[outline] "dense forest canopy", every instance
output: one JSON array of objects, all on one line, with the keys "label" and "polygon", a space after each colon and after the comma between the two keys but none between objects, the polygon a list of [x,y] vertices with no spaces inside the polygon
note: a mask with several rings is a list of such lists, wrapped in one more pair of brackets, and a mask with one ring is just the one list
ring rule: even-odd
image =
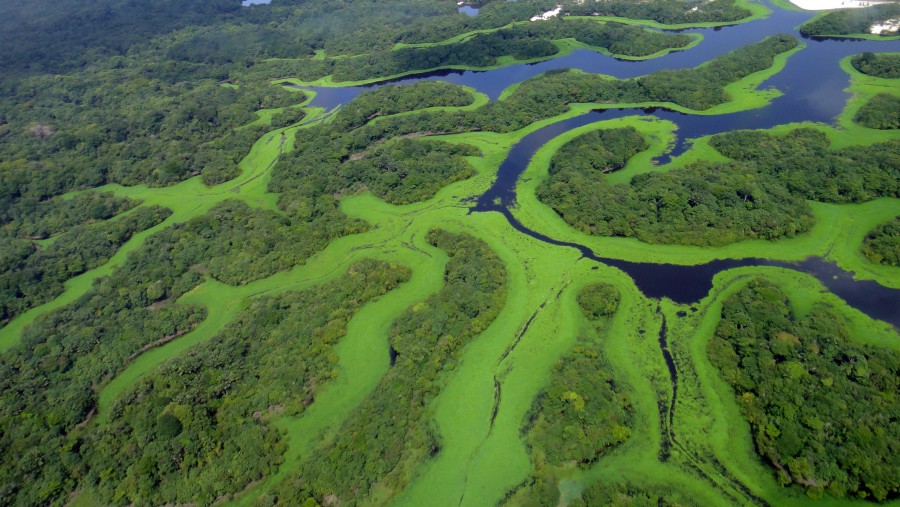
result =
[{"label": "dense forest canopy", "polygon": [[[900,15],[900,4],[892,2],[880,3],[860,9],[842,9],[828,12],[806,23],[800,27],[800,33],[805,36],[813,37],[818,36],[840,36],[866,34],[870,34],[870,28],[873,24],[887,21]],[[885,32],[874,35],[887,36],[894,36],[897,32]]]},{"label": "dense forest canopy", "polygon": [[[702,471],[686,452],[666,464],[635,429],[653,427],[676,388],[705,403],[689,383],[669,385],[655,330],[667,332],[661,304],[644,297],[625,273],[536,246],[493,214],[465,214],[504,156],[536,123],[575,114],[573,104],[663,103],[689,113],[740,104],[744,92],[730,85],[767,68],[801,44],[792,34],[763,36],[701,65],[622,79],[563,68],[521,82],[498,100],[443,80],[379,86],[328,112],[309,104],[316,92],[290,85],[290,79],[370,80],[446,66],[481,67],[554,57],[579,44],[616,55],[648,59],[690,47],[701,37],[657,25],[735,24],[763,10],[741,0],[488,0],[475,17],[459,14],[455,0],[274,0],[270,5],[242,7],[240,0],[101,0],[8,0],[0,5],[0,383],[0,505],[217,505],[237,499],[248,504],[317,506],[397,503],[429,470],[460,458],[443,434],[450,427],[484,439],[451,469],[467,474],[497,446],[522,473],[492,500],[531,505],[696,505],[698,483],[726,502],[709,469],[735,483],[715,455]],[[811,203],[856,204],[900,198],[897,93],[873,94],[855,118],[878,142],[834,148],[824,127],[728,132],[709,139],[715,160],[639,174],[623,185],[606,181],[652,144],[635,128],[597,128],[567,143],[554,155],[537,195],[577,231],[649,242],[714,247],[750,239],[774,240],[808,234],[814,221]],[[854,342],[856,330],[826,305],[797,316],[777,288],[755,281],[726,302],[708,351],[715,370],[734,390],[760,455],[781,483],[840,498],[893,499],[898,495],[897,364],[896,352]],[[347,337],[354,323],[372,332],[370,347],[382,355],[368,386],[346,379]],[[888,271],[899,263],[897,218],[877,226],[851,251]],[[484,367],[465,381],[495,396],[453,406],[479,422],[437,420],[436,409],[462,368]],[[334,385],[357,391],[359,401],[315,422],[321,438],[297,448],[297,434]],[[803,32],[855,31],[893,6],[820,16]],[[672,472],[663,480],[596,478],[597,465],[632,453],[653,474]],[[864,53],[851,60],[857,70],[872,77],[897,78],[897,54]],[[507,396],[507,375],[524,367],[545,374],[532,388]],[[557,8],[560,17],[532,24],[532,16]],[[390,306],[377,330],[366,318]],[[448,492],[459,485],[445,473],[439,479]],[[485,477],[463,476],[463,490]]]},{"label": "dense forest canopy", "polygon": [[877,77],[891,79],[900,78],[900,54],[878,54],[868,52],[855,56],[851,59],[851,63],[855,69],[863,73]]},{"label": "dense forest canopy", "polygon": [[883,264],[893,266],[900,266],[900,217],[894,218],[894,220],[881,224],[866,235],[863,245],[863,252],[869,260],[877,264]]},{"label": "dense forest canopy", "polygon": [[[372,393],[357,407],[331,441],[324,446],[318,459],[308,461],[287,481],[283,482],[267,500],[283,506],[324,504],[328,497],[353,504],[360,495],[365,496],[375,487],[384,488],[395,493],[409,481],[413,467],[435,457],[441,450],[440,440],[429,420],[429,404],[441,390],[441,377],[455,369],[461,349],[492,323],[504,305],[507,295],[507,273],[501,260],[483,241],[467,235],[434,230],[428,233],[428,243],[445,251],[449,257],[444,276],[444,285],[438,293],[408,309],[395,321],[390,333],[391,349],[396,356],[394,364]],[[387,410],[391,406],[403,407],[400,411]]]},{"label": "dense forest canopy", "polygon": [[782,485],[795,484],[807,489],[814,497],[826,492],[838,498],[850,496],[882,501],[900,494],[900,456],[897,446],[900,441],[900,427],[895,422],[900,406],[900,353],[894,350],[861,345],[855,342],[847,322],[830,308],[818,306],[805,316],[793,315],[790,303],[778,288],[764,281],[754,281],[725,302],[721,319],[709,344],[708,354],[724,380],[731,386],[742,412],[750,423],[757,451],[773,469]]}]

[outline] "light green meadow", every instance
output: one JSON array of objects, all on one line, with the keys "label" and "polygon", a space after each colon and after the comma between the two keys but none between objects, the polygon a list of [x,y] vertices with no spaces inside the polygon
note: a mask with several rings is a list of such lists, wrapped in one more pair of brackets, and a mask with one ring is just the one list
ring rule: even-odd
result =
[{"label": "light green meadow", "polygon": [[[878,346],[900,349],[897,330],[853,310],[809,276],[791,270],[765,267],[741,268],[718,273],[708,296],[690,306],[646,298],[623,271],[582,258],[576,249],[549,245],[515,231],[500,213],[469,213],[467,200],[481,195],[491,184],[508,151],[525,136],[541,127],[609,105],[577,104],[566,113],[506,134],[477,132],[435,138],[479,147],[484,156],[468,158],[478,171],[472,178],[451,184],[423,203],[393,206],[366,192],[342,199],[341,210],[372,225],[368,232],[340,238],[299,266],[242,286],[231,286],[209,279],[177,301],[206,307],[207,318],[191,332],[137,357],[99,391],[99,409],[91,425],[105,425],[113,403],[166,361],[213,339],[254,298],[313,287],[342,275],[352,263],[369,257],[410,267],[411,280],[360,308],[334,352],[338,359],[338,376],[318,391],[314,402],[299,417],[284,416],[276,422],[288,446],[279,470],[224,504],[248,506],[315,455],[378,383],[389,367],[388,331],[402,311],[441,289],[447,254],[427,244],[424,237],[432,227],[465,233],[484,240],[504,262],[509,280],[506,304],[492,325],[462,349],[457,366],[441,378],[441,390],[427,411],[441,438],[441,453],[417,468],[404,490],[394,496],[379,490],[362,505],[443,506],[529,505],[525,486],[535,471],[522,436],[523,421],[536,396],[547,386],[554,365],[583,335],[599,344],[620,383],[629,387],[636,415],[631,439],[588,468],[564,467],[550,471],[562,492],[559,505],[564,506],[592,483],[626,481],[639,486],[676,488],[705,506],[746,505],[758,496],[773,505],[856,505],[862,502],[829,499],[813,502],[797,489],[783,489],[755,453],[748,425],[741,415],[729,389],[706,357],[706,346],[719,319],[723,301],[755,277],[764,277],[785,290],[799,315],[820,301],[835,305],[855,327],[857,335]],[[608,179],[619,184],[642,172],[671,170],[698,160],[725,160],[702,138],[672,163],[658,167],[650,162],[674,140],[674,123],[636,116],[594,123],[557,136],[538,151],[519,182],[516,216],[524,225],[555,239],[584,244],[600,256],[635,261],[692,265],[722,258],[760,257],[791,261],[819,255],[855,272],[857,277],[900,289],[900,269],[871,265],[858,250],[866,231],[900,213],[899,199],[882,199],[858,205],[812,204],[818,224],[806,235],[776,241],[748,241],[716,248],[645,244],[633,239],[593,237],[576,231],[535,198],[535,188],[546,179],[550,158],[562,145],[593,129],[632,126],[642,133],[651,146]],[[168,220],[131,238],[106,265],[68,281],[63,295],[18,317],[0,330],[0,352],[19,346],[22,330],[37,318],[84,295],[95,280],[112,272],[153,233],[203,214],[224,199],[241,199],[249,205],[278,212],[277,195],[266,192],[283,133],[288,137],[284,149],[292,149],[295,132],[334,116],[305,102],[294,106],[308,113],[303,123],[264,134],[241,163],[239,178],[208,188],[197,177],[167,188],[104,186],[99,189],[173,210]],[[887,84],[854,72],[845,61],[854,95],[837,128],[818,125],[838,146],[898,137],[896,133],[874,132],[851,123],[855,109]],[[718,114],[761,107],[778,94],[776,90],[757,90],[760,83],[783,68],[790,54],[778,56],[774,66],[727,87],[733,101],[701,113],[665,104],[628,104],[614,107],[662,106],[693,114]],[[599,282],[615,285],[621,297],[619,308],[605,332],[598,333],[580,313],[575,297],[584,286]],[[658,341],[664,318],[679,380],[676,399]],[[95,504],[89,490],[74,498],[72,506]],[[471,90],[474,103],[461,109],[479,108],[488,98]],[[769,12],[760,4],[740,1],[760,17]],[[265,124],[277,111],[262,111],[256,123]],[[671,421],[660,417],[659,406],[671,407]],[[659,458],[665,441],[671,447],[667,461]],[[321,86],[334,85],[327,78],[315,83],[294,83]],[[775,128],[782,133],[799,125]]]}]

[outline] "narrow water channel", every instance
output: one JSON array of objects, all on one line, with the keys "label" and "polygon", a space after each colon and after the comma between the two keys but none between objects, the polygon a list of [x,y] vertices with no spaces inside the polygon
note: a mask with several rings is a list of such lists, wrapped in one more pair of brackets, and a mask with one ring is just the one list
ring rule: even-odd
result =
[{"label": "narrow water channel", "polygon": [[[516,201],[516,184],[535,152],[550,140],[572,129],[599,121],[634,115],[651,116],[676,123],[678,139],[670,151],[655,162],[664,163],[689,149],[690,139],[740,129],[765,129],[784,124],[806,121],[832,123],[847,103],[849,77],[838,64],[843,57],[864,52],[900,52],[900,41],[840,40],[822,40],[804,39],[805,48],[791,56],[785,69],[762,84],[761,88],[775,87],[783,94],[766,107],[732,114],[706,116],[685,114],[663,109],[610,109],[595,111],[546,126],[528,135],[513,147],[499,169],[496,181],[478,200],[471,212],[500,211],[516,230],[544,242],[578,249],[584,257],[621,269],[631,276],[640,290],[652,298],[667,297],[679,303],[694,303],[709,293],[714,275],[724,270],[747,266],[778,266],[797,270],[814,276],[832,292],[868,315],[900,327],[900,291],[888,288],[871,281],[858,281],[833,263],[817,257],[794,263],[757,258],[717,260],[696,266],[643,263],[607,258],[583,245],[558,241],[523,226],[509,211]],[[812,17],[813,13],[788,11],[769,5],[773,12],[768,18],[734,26],[684,31],[703,34],[704,40],[694,48],[646,61],[624,61],[587,50],[574,51],[570,55],[533,64],[511,66],[489,71],[438,71],[362,86],[337,88],[307,87],[318,92],[311,105],[330,109],[347,103],[363,91],[388,84],[410,84],[426,80],[440,80],[473,87],[494,100],[509,86],[553,69],[572,68],[624,78],[636,77],[665,69],[691,68],[728,52],[779,33],[789,33],[800,38],[796,27]]]}]

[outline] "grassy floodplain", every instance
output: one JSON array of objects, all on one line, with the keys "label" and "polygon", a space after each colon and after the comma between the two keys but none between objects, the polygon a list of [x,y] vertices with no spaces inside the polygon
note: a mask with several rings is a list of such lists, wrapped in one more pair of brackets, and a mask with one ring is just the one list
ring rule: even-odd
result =
[{"label": "grassy floodplain", "polygon": [[[628,238],[598,238],[573,230],[554,211],[535,199],[535,189],[546,179],[550,159],[561,146],[588,131],[629,126],[636,128],[650,144],[649,148],[632,158],[626,167],[607,176],[609,183],[627,183],[634,175],[650,171],[668,171],[700,160],[721,161],[728,160],[708,145],[707,138],[694,140],[689,150],[667,164],[660,166],[651,164],[652,159],[664,153],[674,139],[673,124],[664,121],[635,117],[599,122],[572,130],[553,139],[538,150],[521,178],[518,188],[518,208],[513,212],[524,224],[555,239],[587,245],[600,255],[607,257],[675,264],[697,264],[720,258],[738,258],[757,257],[793,261],[816,255],[832,260],[861,279],[873,279],[886,286],[900,287],[897,268],[872,264],[862,254],[860,248],[865,234],[874,227],[900,214],[900,203],[895,199],[883,198],[860,204],[839,205],[823,203],[811,203],[817,223],[811,233],[777,241],[747,241],[716,248],[669,245],[650,245]],[[864,75],[852,68],[849,57],[841,60],[841,67],[852,76],[849,90],[852,96],[838,120],[839,128],[815,124],[784,125],[773,128],[770,132],[783,135],[795,128],[814,127],[828,135],[832,149],[853,145],[867,145],[898,138],[897,131],[868,129],[852,121],[857,110],[877,93],[897,93],[896,81]],[[702,112],[696,112],[668,104],[629,104],[616,107],[663,107],[691,114],[717,114],[758,107],[779,93],[775,90],[756,91],[755,87],[773,73],[769,70],[757,73],[729,86],[733,101]],[[572,106],[568,117],[608,105],[579,105]],[[780,55],[773,69],[783,68],[789,55]]]},{"label": "grassy floodplain", "polygon": [[[294,84],[299,86],[322,87],[339,87],[362,86],[442,70],[479,71],[488,71],[516,65],[536,63],[566,56],[578,49],[586,49],[618,59],[636,61],[647,60],[661,57],[675,51],[683,51],[691,48],[702,42],[703,38],[701,34],[690,34],[693,39],[687,46],[667,49],[645,56],[631,56],[612,53],[604,48],[600,48],[579,42],[573,39],[563,39],[551,41],[560,51],[552,56],[527,59],[518,59],[510,55],[498,57],[495,65],[480,67],[476,67],[461,65],[448,65],[422,69],[418,69],[383,77],[351,81],[335,81],[332,75],[325,76],[316,80],[306,81],[294,78],[280,80],[277,82]],[[463,37],[435,43],[425,43],[410,45],[416,47],[427,47],[445,45],[463,41],[478,33],[490,33],[500,29],[471,32]],[[351,56],[342,58],[355,58]]]},{"label": "grassy floodplain", "polygon": [[[509,291],[505,307],[488,328],[461,350],[456,368],[440,379],[441,389],[427,411],[440,437],[442,451],[419,466],[402,491],[379,490],[360,502],[367,505],[531,505],[530,479],[536,474],[521,432],[534,399],[549,382],[555,364],[584,335],[599,345],[619,381],[630,386],[636,415],[631,439],[589,467],[566,466],[549,471],[559,490],[559,505],[577,500],[584,489],[596,483],[628,481],[640,488],[672,488],[705,505],[744,505],[760,498],[772,505],[866,505],[865,501],[811,500],[796,489],[782,489],[755,453],[748,428],[728,388],[706,356],[706,345],[718,322],[724,300],[757,276],[772,281],[789,295],[795,313],[802,315],[818,301],[833,305],[853,324],[854,335],[878,346],[899,350],[896,330],[847,307],[810,277],[790,270],[760,267],[736,269],[717,274],[710,295],[690,306],[648,299],[622,271],[581,258],[575,249],[549,245],[515,231],[499,213],[468,213],[468,201],[486,191],[511,147],[538,128],[603,107],[665,107],[692,114],[720,114],[761,107],[778,94],[776,90],[757,90],[760,83],[783,68],[791,53],[777,56],[774,66],[726,87],[733,100],[702,113],[662,103],[572,105],[567,113],[506,134],[479,132],[431,137],[436,140],[476,146],[484,155],[467,158],[478,172],[471,178],[448,185],[427,201],[401,206],[388,204],[366,191],[341,199],[341,211],[372,225],[368,232],[342,237],[300,265],[246,285],[234,286],[208,279],[175,302],[205,306],[209,315],[195,330],[138,356],[99,391],[99,409],[90,426],[107,424],[111,405],[166,361],[215,338],[255,298],[315,287],[341,276],[352,263],[368,258],[404,265],[413,271],[410,281],[363,306],[352,318],[336,348],[338,376],[317,392],[315,402],[301,414],[276,420],[288,447],[278,471],[221,503],[252,506],[306,460],[311,460],[390,368],[388,335],[393,321],[405,310],[441,290],[447,254],[424,241],[434,227],[470,235],[487,243],[506,265]],[[582,244],[607,257],[658,263],[697,264],[720,258],[762,257],[789,261],[817,255],[834,260],[860,277],[900,288],[898,269],[871,265],[859,251],[864,233],[900,212],[898,199],[881,199],[858,205],[813,204],[817,225],[809,234],[776,242],[748,241],[715,248],[649,245],[633,239],[592,237],[575,231],[535,198],[533,189],[545,179],[550,158],[563,144],[592,129],[634,126],[651,145],[608,179],[621,183],[642,172],[671,170],[697,160],[724,160],[703,138],[670,164],[655,166],[649,161],[665,152],[675,135],[673,123],[635,116],[591,124],[562,134],[539,149],[520,181],[515,216],[532,229],[558,239]],[[297,131],[333,118],[334,112],[310,107],[308,101],[294,106],[307,114],[300,124],[269,132],[258,141],[240,165],[242,172],[237,179],[208,188],[197,177],[168,188],[105,186],[99,189],[172,209],[173,215],[161,224],[130,239],[106,265],[68,281],[63,296],[23,314],[0,330],[0,352],[18,346],[22,329],[37,318],[78,299],[99,278],[112,272],[154,232],[202,215],[224,199],[239,199],[254,207],[278,212],[277,195],[266,192],[273,167],[283,150],[291,150]],[[841,118],[841,130],[815,125],[830,136],[835,147],[896,138],[897,133],[878,133],[851,123],[857,108],[886,84],[854,72],[846,59],[842,64],[851,75],[854,96]],[[615,286],[620,296],[619,308],[605,332],[596,332],[580,312],[575,298],[586,285],[601,282]],[[677,397],[658,340],[664,330],[678,376]],[[487,103],[487,97],[472,90],[473,104],[459,108],[429,108],[433,110],[476,109]],[[70,505],[96,505],[90,489],[79,492]],[[757,17],[766,14],[763,5],[742,1]],[[337,86],[326,78],[314,83],[285,80],[300,85]],[[277,110],[262,111],[257,122],[265,124]],[[774,129],[781,134],[799,126],[792,124]],[[562,41],[563,51],[575,49],[577,45]]]}]

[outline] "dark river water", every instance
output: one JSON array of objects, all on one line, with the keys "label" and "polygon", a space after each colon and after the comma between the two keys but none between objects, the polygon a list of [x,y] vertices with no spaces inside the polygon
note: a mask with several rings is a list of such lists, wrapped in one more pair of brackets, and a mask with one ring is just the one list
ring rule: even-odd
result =
[{"label": "dark river water", "polygon": [[[662,163],[686,151],[692,138],[739,129],[763,129],[786,123],[806,121],[831,123],[842,110],[849,96],[844,90],[849,84],[849,77],[838,64],[845,56],[866,52],[900,52],[900,41],[836,40],[805,40],[806,48],[791,56],[785,69],[762,84],[761,88],[775,87],[784,94],[766,107],[732,114],[708,116],[689,115],[662,109],[611,109],[593,112],[549,125],[528,135],[513,147],[499,169],[496,181],[478,200],[472,212],[501,212],[518,231],[542,241],[578,249],[584,256],[626,271],[648,297],[667,297],[679,303],[692,303],[709,293],[714,275],[724,270],[745,266],[778,266],[798,270],[814,276],[830,290],[853,306],[873,317],[900,327],[900,292],[869,281],[858,281],[834,264],[819,258],[793,263],[754,258],[717,260],[706,264],[691,266],[639,263],[606,258],[582,245],[557,241],[525,227],[514,218],[509,210],[516,200],[515,185],[534,153],[549,140],[569,130],[598,121],[636,115],[650,115],[676,123],[678,139],[672,150],[657,161]],[[773,13],[767,19],[726,27],[684,31],[704,35],[703,41],[692,49],[645,61],[624,61],[586,50],[578,50],[566,56],[533,64],[517,65],[489,71],[438,71],[378,83],[374,85],[339,88],[309,87],[319,93],[311,104],[330,109],[346,103],[363,91],[387,84],[409,84],[425,80],[440,80],[472,87],[486,94],[494,101],[506,87],[553,69],[572,68],[624,78],[641,76],[663,69],[691,68],[734,49],[760,41],[769,35],[787,33],[800,37],[795,28],[811,17],[812,13],[787,11],[771,6]]]}]

